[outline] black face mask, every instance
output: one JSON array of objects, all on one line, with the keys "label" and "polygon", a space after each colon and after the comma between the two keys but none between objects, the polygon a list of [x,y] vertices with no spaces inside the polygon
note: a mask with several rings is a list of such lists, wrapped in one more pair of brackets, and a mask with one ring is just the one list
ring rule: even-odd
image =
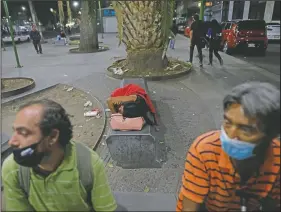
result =
[{"label": "black face mask", "polygon": [[20,165],[22,166],[29,167],[34,167],[40,164],[44,156],[44,152],[40,153],[36,152],[36,148],[41,141],[39,141],[39,142],[23,148],[19,149],[20,148],[13,149],[14,160]]}]

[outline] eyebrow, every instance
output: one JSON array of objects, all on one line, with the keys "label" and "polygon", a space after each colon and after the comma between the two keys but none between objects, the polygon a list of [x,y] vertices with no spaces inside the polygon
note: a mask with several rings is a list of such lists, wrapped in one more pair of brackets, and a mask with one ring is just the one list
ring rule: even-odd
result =
[{"label": "eyebrow", "polygon": [[[238,125],[241,129],[241,127],[244,128],[255,129],[258,127],[256,125],[252,125],[242,124],[235,124]],[[229,118],[229,116],[228,118],[226,114],[223,115],[224,119],[225,119],[232,123],[234,122]]]},{"label": "eyebrow", "polygon": [[25,131],[29,133],[31,132],[31,130],[25,127],[20,126],[18,127],[14,127],[13,125],[12,129],[18,131]]}]

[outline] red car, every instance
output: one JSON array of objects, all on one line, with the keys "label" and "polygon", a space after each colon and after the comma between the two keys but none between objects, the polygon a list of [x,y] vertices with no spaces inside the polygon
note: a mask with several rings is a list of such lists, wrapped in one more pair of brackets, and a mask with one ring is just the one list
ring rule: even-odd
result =
[{"label": "red car", "polygon": [[184,35],[189,38],[190,36],[190,28],[191,27],[187,26],[184,31]]},{"label": "red car", "polygon": [[[225,39],[226,38],[223,43],[223,51],[227,53],[227,54],[231,54],[234,50],[241,50],[254,49],[260,53],[260,54],[265,55],[268,44],[267,32],[266,28],[266,24],[264,20],[240,20],[242,21],[238,21],[231,24],[231,29],[228,31],[225,31]],[[226,32],[228,33],[227,35]]]}]

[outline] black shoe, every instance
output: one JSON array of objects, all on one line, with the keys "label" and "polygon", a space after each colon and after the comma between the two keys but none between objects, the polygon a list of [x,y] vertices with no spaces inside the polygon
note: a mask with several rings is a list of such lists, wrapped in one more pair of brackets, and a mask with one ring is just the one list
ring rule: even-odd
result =
[{"label": "black shoe", "polygon": [[200,67],[203,67],[203,65],[204,64],[200,63]]},{"label": "black shoe", "polygon": [[43,54],[41,51],[40,54]]}]

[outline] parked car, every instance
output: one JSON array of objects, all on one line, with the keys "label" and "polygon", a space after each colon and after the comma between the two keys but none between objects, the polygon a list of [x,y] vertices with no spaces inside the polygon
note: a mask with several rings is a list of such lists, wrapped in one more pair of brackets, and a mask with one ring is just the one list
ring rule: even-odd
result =
[{"label": "parked car", "polygon": [[222,31],[222,37],[221,46],[221,50],[223,50],[224,45],[227,40],[227,38],[229,34],[232,29],[232,24],[234,24],[234,22],[232,21],[226,21],[228,22],[223,22],[221,23]]},{"label": "parked car", "polygon": [[223,51],[227,53],[227,54],[231,54],[234,50],[239,50],[256,49],[260,54],[264,55],[266,52],[268,41],[267,35],[266,24],[264,20],[242,20],[240,21],[235,21],[235,22],[231,24],[231,28],[229,31],[223,44]]},{"label": "parked car", "polygon": [[266,26],[267,30],[267,34],[268,40],[280,40],[280,21],[279,23],[277,22],[269,22],[271,23],[267,23]]},{"label": "parked car", "polygon": [[[30,40],[30,36],[28,31],[23,31],[25,32],[17,32],[15,33],[14,31],[14,38],[15,42],[25,42],[25,41],[29,42]],[[6,33],[3,37],[3,42],[12,42],[12,38],[11,38],[10,34],[8,34]]]},{"label": "parked car", "polygon": [[178,33],[184,33],[186,25],[186,23],[181,23],[177,24]]}]

